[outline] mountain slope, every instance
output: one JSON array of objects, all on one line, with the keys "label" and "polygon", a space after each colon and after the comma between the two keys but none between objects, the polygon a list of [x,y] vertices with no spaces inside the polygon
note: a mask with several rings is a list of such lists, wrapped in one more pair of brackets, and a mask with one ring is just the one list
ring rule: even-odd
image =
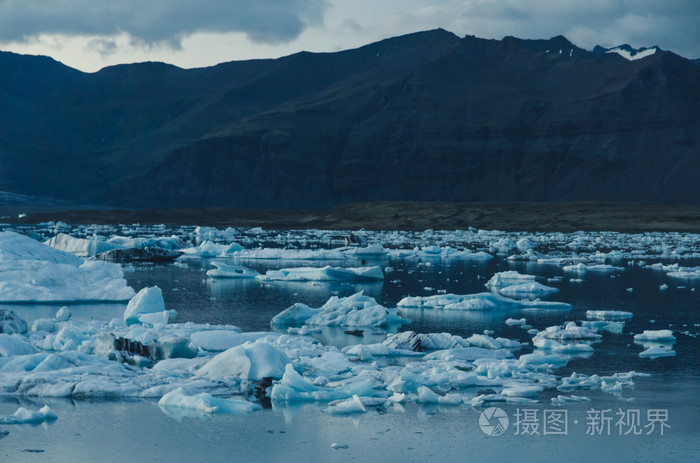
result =
[{"label": "mountain slope", "polygon": [[[129,207],[170,207],[319,208],[341,203],[372,200],[509,201],[550,201],[577,200],[700,203],[700,190],[694,186],[700,172],[700,67],[665,50],[631,62],[614,53],[593,53],[577,48],[562,37],[532,41],[508,37],[500,41],[457,36],[438,29],[389,39],[354,50],[323,54],[301,53],[279,59],[227,63],[210,68],[186,70],[158,63],[118,66],[85,75],[47,59],[0,54],[0,124],[8,129],[0,132],[0,190]],[[52,169],[36,168],[50,162]]]}]

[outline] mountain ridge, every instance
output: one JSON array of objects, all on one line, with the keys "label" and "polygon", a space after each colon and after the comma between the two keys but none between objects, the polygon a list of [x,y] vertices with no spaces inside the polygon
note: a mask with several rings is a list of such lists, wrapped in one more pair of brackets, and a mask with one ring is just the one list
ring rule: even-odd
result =
[{"label": "mountain ridge", "polygon": [[[108,206],[155,207],[323,208],[349,202],[376,200],[458,201],[491,200],[563,201],[572,200],[700,203],[700,195],[692,180],[699,177],[700,70],[694,63],[665,50],[633,62],[615,54],[594,53],[578,48],[562,36],[541,40],[460,38],[442,29],[405,35],[336,53],[302,52],[278,59],[229,62],[207,68],[183,69],[160,62],[112,66],[88,75],[48,59],[0,53],[0,138],[0,190]],[[49,162],[52,169],[36,169]]]}]

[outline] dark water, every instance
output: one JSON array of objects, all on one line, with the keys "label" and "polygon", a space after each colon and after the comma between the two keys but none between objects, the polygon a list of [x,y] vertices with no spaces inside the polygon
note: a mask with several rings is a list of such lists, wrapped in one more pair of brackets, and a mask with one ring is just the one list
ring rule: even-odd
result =
[{"label": "dark water", "polygon": [[[161,413],[154,401],[74,402],[66,400],[0,401],[0,415],[13,413],[19,404],[36,409],[47,401],[60,417],[53,425],[5,427],[11,433],[0,440],[0,461],[146,461],[402,461],[467,461],[476,458],[492,461],[535,461],[564,458],[568,461],[691,461],[700,454],[700,339],[692,336],[700,333],[700,302],[698,281],[676,281],[648,268],[629,267],[620,275],[587,273],[579,284],[568,280],[580,277],[554,266],[507,262],[499,258],[486,263],[463,260],[383,259],[366,263],[390,268],[383,283],[361,285],[324,283],[259,282],[252,280],[213,280],[206,277],[208,261],[191,260],[185,265],[142,265],[126,267],[126,276],[133,289],[156,285],[162,288],[167,308],[178,310],[177,322],[232,324],[246,331],[270,330],[269,322],[278,312],[299,301],[318,308],[332,296],[347,296],[361,290],[389,308],[403,297],[437,294],[438,289],[459,295],[484,291],[484,283],[497,271],[516,270],[542,277],[542,283],[561,289],[548,299],[570,303],[574,309],[477,312],[453,312],[434,310],[404,310],[401,314],[414,322],[400,329],[421,332],[446,332],[466,336],[492,329],[495,335],[529,342],[530,336],[522,329],[503,324],[508,317],[523,318],[537,329],[570,321],[586,320],[586,310],[622,310],[634,313],[621,335],[606,333],[590,358],[573,360],[558,373],[565,377],[573,372],[604,375],[633,370],[652,374],[651,378],[635,378],[635,389],[623,391],[630,403],[598,391],[578,391],[573,394],[589,396],[592,403],[568,406],[570,425],[567,435],[516,436],[511,430],[499,437],[486,436],[478,427],[479,409],[407,405],[404,412],[370,413],[352,417],[334,417],[321,412],[323,407],[315,404],[258,412],[248,417],[214,416],[207,420],[189,419],[178,421]],[[667,409],[670,427],[664,435],[605,435],[586,435],[586,415],[591,408],[616,410]],[[648,329],[673,329],[677,356],[652,360],[639,358],[642,347],[633,343],[632,334]],[[321,340],[337,345],[380,340],[384,333],[368,331],[364,339],[338,332],[320,334]],[[258,271],[303,265],[324,265],[320,262],[256,261],[246,263]],[[82,316],[109,319],[124,308],[112,306],[89,306]],[[532,408],[543,414],[554,392],[545,392],[537,406],[500,405],[512,419],[519,408]],[[49,312],[55,308],[37,307],[35,313]],[[31,315],[32,307],[23,307],[21,313]],[[546,282],[551,277],[564,277],[560,282]],[[665,292],[658,289],[663,282],[670,286]],[[349,447],[333,449],[333,442]]]}]

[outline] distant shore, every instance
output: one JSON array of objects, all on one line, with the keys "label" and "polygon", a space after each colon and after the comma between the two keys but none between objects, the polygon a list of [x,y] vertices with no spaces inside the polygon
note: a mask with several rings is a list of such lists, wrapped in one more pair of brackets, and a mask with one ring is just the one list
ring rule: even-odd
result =
[{"label": "distant shore", "polygon": [[659,231],[700,232],[700,205],[686,205],[584,202],[568,203],[509,203],[487,202],[453,203],[437,202],[366,202],[341,205],[327,210],[246,210],[220,208],[125,210],[121,209],[65,210],[29,212],[23,217],[15,215],[1,219],[1,223],[24,224],[60,221],[72,224],[149,224],[254,227],[273,229],[302,229],[306,228],[352,230],[364,228],[370,230],[408,230],[477,228],[510,231],[610,231],[633,232]]}]

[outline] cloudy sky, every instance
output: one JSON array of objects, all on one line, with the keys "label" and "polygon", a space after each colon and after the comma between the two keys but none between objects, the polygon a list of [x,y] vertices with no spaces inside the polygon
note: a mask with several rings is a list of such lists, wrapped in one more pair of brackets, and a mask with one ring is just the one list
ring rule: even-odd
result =
[{"label": "cloudy sky", "polygon": [[334,51],[356,47],[388,37],[440,27],[461,36],[468,34],[497,39],[510,35],[522,38],[547,38],[561,34],[580,47],[591,49],[595,45],[611,46],[628,43],[635,47],[656,45],[690,58],[700,58],[700,0],[476,0],[454,1],[422,0],[0,0],[0,50],[22,53],[47,55],[73,67],[90,72],[112,64],[146,61],[162,61],[189,68],[213,65],[220,62],[254,58],[278,57],[300,51]]}]

